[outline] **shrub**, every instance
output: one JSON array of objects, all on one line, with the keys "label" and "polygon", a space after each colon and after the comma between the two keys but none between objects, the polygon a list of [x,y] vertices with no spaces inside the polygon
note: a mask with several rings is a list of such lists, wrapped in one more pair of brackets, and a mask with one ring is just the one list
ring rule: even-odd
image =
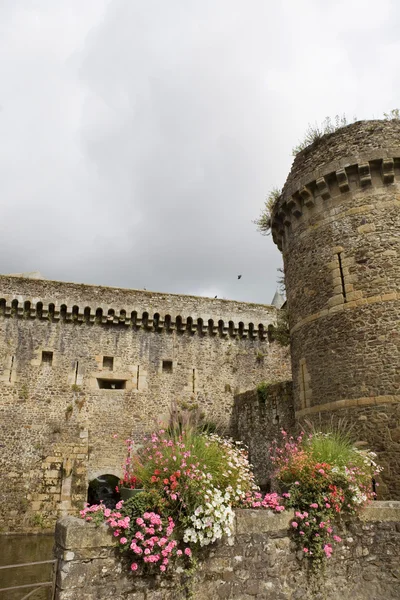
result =
[{"label": "shrub", "polygon": [[344,115],[336,115],[333,120],[327,116],[319,126],[316,122],[314,125],[309,124],[304,136],[304,139],[296,146],[292,150],[292,155],[295,156],[301,151],[312,144],[320,140],[325,135],[333,133],[339,129],[349,124],[348,118]]},{"label": "shrub", "polygon": [[281,194],[281,190],[277,188],[273,188],[268,194],[263,207],[261,211],[260,215],[257,219],[253,221],[256,226],[258,231],[263,235],[268,235],[270,231],[271,225],[271,216],[272,210],[275,204],[279,198]]},{"label": "shrub", "polygon": [[285,490],[283,494],[287,506],[295,509],[295,517],[291,524],[292,529],[303,552],[317,564],[324,558],[329,558],[333,551],[333,542],[340,542],[341,538],[333,533],[338,517],[343,514],[357,514],[362,507],[374,497],[372,489],[372,478],[380,470],[375,461],[375,454],[368,451],[361,451],[354,447],[347,435],[337,432],[325,433],[301,434],[296,438],[290,437],[282,430],[282,445],[274,443],[270,450],[271,459],[275,466],[274,477]]},{"label": "shrub", "polygon": [[[132,560],[131,566],[132,570],[155,567],[163,572],[176,560],[182,558],[191,560],[192,550],[188,543],[195,549],[206,546],[225,535],[231,535],[234,517],[233,507],[241,505],[282,510],[283,506],[277,495],[263,498],[254,482],[254,477],[244,448],[237,442],[200,430],[195,423],[186,421],[187,428],[180,419],[171,421],[168,429],[161,429],[144,438],[144,445],[132,456],[127,456],[124,479],[130,484],[134,479],[141,481],[144,491],[125,502],[119,502],[114,511],[101,505],[85,506],[80,515],[88,521],[98,524],[104,521],[112,528],[120,549],[129,554]],[[127,440],[128,450],[132,451],[132,442]]]}]

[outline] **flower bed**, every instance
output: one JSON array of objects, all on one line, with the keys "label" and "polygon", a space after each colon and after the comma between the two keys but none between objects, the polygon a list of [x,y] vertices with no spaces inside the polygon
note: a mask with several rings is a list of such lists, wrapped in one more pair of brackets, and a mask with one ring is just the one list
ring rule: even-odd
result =
[{"label": "flower bed", "polygon": [[105,522],[112,528],[119,548],[130,556],[132,572],[155,568],[162,573],[180,560],[191,564],[195,551],[233,533],[234,511],[235,507],[268,509],[279,513],[289,506],[295,510],[291,528],[304,554],[316,563],[331,556],[334,542],[340,543],[340,537],[334,533],[335,522],[343,514],[356,514],[373,496],[371,479],[379,470],[374,461],[375,455],[369,452],[357,450],[345,437],[332,434],[301,435],[295,439],[282,432],[282,444],[274,443],[270,450],[270,459],[275,466],[275,478],[283,493],[262,494],[256,485],[245,449],[237,442],[212,434],[199,432],[195,427],[177,427],[158,431],[145,438],[143,447],[131,457],[132,445],[128,440],[128,454],[123,481],[140,481],[144,491],[124,502],[119,502],[114,511],[102,505],[86,506],[81,512],[82,518],[95,523]]},{"label": "flower bed", "polygon": [[[87,520],[99,523],[105,521],[113,530],[121,550],[132,556],[131,569],[135,571],[154,566],[162,572],[180,559],[190,563],[195,549],[207,546],[223,536],[232,536],[235,507],[266,508],[279,512],[285,509],[278,494],[261,494],[256,486],[246,450],[238,443],[214,434],[200,433],[194,428],[187,427],[186,431],[161,429],[144,439],[145,444],[137,453],[127,459],[123,481],[139,480],[145,491],[124,502],[119,502],[114,511],[106,508],[101,504],[92,506],[86,505],[80,515]],[[128,441],[128,452],[132,452],[132,443]]]},{"label": "flower bed", "polygon": [[290,525],[304,554],[317,562],[332,555],[334,543],[341,543],[341,538],[334,533],[334,526],[344,515],[357,515],[360,511],[375,495],[372,486],[372,479],[381,470],[375,463],[376,454],[368,451],[362,451],[354,447],[347,436],[339,433],[314,433],[307,436],[302,432],[296,439],[282,431],[282,444],[275,442],[270,449],[270,457],[276,468],[274,475],[280,488],[285,488],[283,495],[286,507],[295,508],[295,518]]}]

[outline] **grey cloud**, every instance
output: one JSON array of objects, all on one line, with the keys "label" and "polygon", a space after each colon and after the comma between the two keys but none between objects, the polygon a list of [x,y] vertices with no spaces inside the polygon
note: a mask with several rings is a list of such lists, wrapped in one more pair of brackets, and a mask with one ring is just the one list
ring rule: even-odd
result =
[{"label": "grey cloud", "polygon": [[[19,0],[0,4],[0,166],[2,217],[0,224],[0,272],[40,271],[50,278],[185,293],[207,294],[260,302],[272,301],[281,259],[270,238],[260,237],[251,221],[257,217],[268,190],[283,183],[291,162],[290,152],[309,123],[342,112],[363,118],[395,107],[389,105],[398,90],[398,53],[389,52],[396,42],[393,25],[400,15],[396,3],[386,1],[378,19],[369,18],[368,2],[362,4],[365,18],[359,20],[360,1],[353,0],[330,7],[322,0],[274,2],[234,0],[168,0],[89,0],[85,2],[41,0],[35,3]],[[367,79],[386,83],[392,74],[392,88],[387,92],[372,85],[365,94],[366,74],[360,66],[360,52],[372,53],[370,38],[387,63],[374,62]],[[336,19],[337,11],[346,11],[349,19]]]}]

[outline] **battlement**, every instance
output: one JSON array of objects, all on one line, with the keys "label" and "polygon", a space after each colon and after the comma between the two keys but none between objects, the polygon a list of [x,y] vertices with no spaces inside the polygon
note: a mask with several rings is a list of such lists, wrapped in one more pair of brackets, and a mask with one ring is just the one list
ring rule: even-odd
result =
[{"label": "battlement", "polygon": [[36,319],[74,323],[106,325],[116,325],[157,332],[163,331],[215,336],[266,339],[269,326],[275,324],[277,309],[272,306],[201,297],[159,293],[43,280],[35,280],[11,276],[0,276],[0,315],[24,319]]},{"label": "battlement", "polygon": [[305,149],[296,156],[281,195],[274,207],[271,218],[271,229],[273,238],[280,250],[284,249],[285,237],[288,230],[319,212],[323,212],[328,201],[334,201],[339,197],[348,193],[353,194],[370,186],[379,187],[400,182],[400,121],[363,121],[352,124],[324,137]]}]

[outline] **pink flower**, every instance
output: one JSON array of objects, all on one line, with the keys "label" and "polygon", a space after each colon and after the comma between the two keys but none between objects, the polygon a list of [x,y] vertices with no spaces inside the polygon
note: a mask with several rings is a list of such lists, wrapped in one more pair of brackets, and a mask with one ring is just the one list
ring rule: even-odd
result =
[{"label": "pink flower", "polygon": [[303,550],[304,553],[308,553],[309,552],[308,548],[304,547]]},{"label": "pink flower", "polygon": [[331,534],[333,530],[330,526],[329,528],[328,526],[327,531],[330,535]]},{"label": "pink flower", "polygon": [[190,556],[192,555],[191,549],[188,546],[184,551],[185,555]]},{"label": "pink flower", "polygon": [[314,508],[314,509],[318,508],[318,504],[316,503],[311,503],[310,506],[310,508]]},{"label": "pink flower", "polygon": [[123,537],[120,538],[120,543],[122,544],[126,544],[127,542],[127,538]]},{"label": "pink flower", "polygon": [[329,508],[327,509],[331,508],[331,505],[329,503],[327,503],[325,504],[326,508]]},{"label": "pink flower", "polygon": [[166,566],[164,565],[160,565],[160,571],[164,572],[166,570]]},{"label": "pink flower", "polygon": [[136,571],[138,568],[138,567],[137,563],[132,563],[131,565],[131,569],[132,571]]},{"label": "pink flower", "polygon": [[177,551],[177,555],[180,556],[182,555],[182,550],[178,549]]},{"label": "pink flower", "polygon": [[297,528],[298,527],[298,523],[295,521],[294,520],[291,524],[291,525],[293,528]]},{"label": "pink flower", "polygon": [[299,533],[301,536],[305,535],[303,531],[299,531]]},{"label": "pink flower", "polygon": [[340,542],[342,541],[341,537],[336,535],[333,536],[334,541],[339,543]]}]

